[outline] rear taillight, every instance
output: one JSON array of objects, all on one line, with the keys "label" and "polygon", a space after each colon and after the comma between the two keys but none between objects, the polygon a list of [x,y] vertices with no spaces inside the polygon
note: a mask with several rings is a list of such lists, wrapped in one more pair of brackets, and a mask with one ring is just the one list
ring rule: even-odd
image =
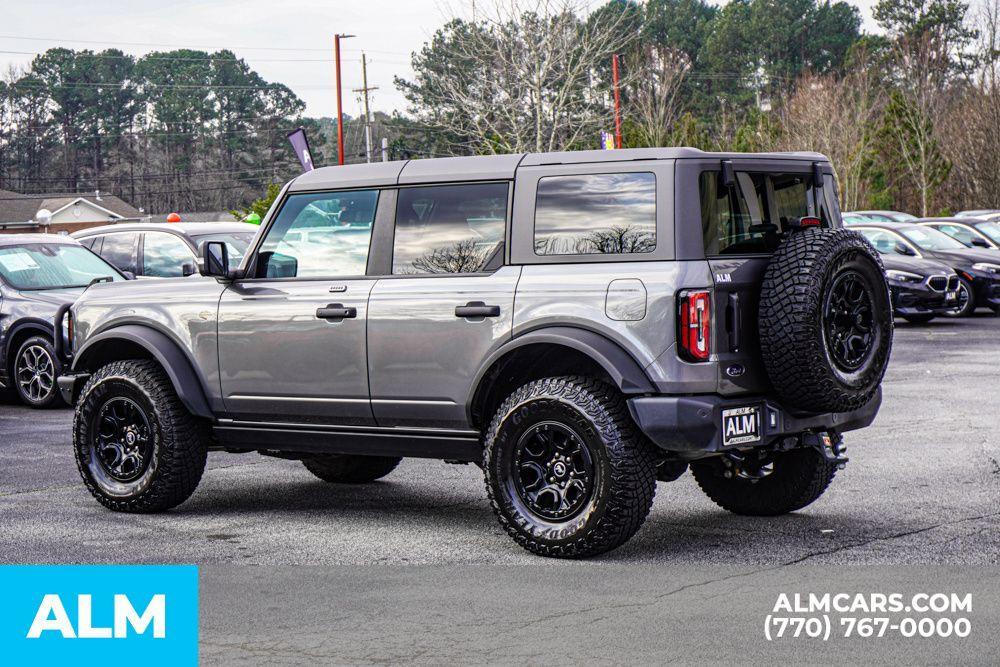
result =
[{"label": "rear taillight", "polygon": [[684,359],[694,362],[703,362],[709,360],[710,352],[711,318],[710,295],[709,291],[684,291],[679,294],[679,304],[678,327],[680,342],[680,354]]}]

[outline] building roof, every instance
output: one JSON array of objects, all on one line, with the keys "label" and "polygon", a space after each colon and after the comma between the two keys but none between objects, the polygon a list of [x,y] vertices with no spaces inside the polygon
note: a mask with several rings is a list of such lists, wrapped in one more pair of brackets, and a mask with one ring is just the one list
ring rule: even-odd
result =
[{"label": "building roof", "polygon": [[96,194],[53,193],[47,194],[21,194],[0,189],[0,223],[28,223],[34,221],[38,211],[43,208],[55,213],[70,206],[79,201],[85,201],[91,205],[106,211],[111,215],[123,218],[138,218],[142,215],[139,210],[114,195]]}]

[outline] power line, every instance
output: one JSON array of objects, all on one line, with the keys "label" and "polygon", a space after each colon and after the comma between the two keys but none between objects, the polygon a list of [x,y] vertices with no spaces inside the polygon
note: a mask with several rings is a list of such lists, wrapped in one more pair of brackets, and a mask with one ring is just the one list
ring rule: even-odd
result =
[{"label": "power line", "polygon": [[[300,52],[316,52],[329,53],[332,48],[284,47],[244,46],[226,46],[198,44],[172,44],[141,42],[130,42],[126,41],[114,42],[74,38],[59,38],[0,34],[0,39],[9,39],[27,41],[38,41],[62,43],[76,43],[102,45],[107,47],[120,46],[132,46],[156,48],[190,49],[241,50],[253,51]],[[388,50],[365,49],[369,52],[390,55],[400,55],[409,57],[411,53]]]},{"label": "power line", "polygon": [[[135,56],[127,54],[119,55],[100,53],[83,53],[73,51],[74,56],[80,58],[97,58],[111,60],[126,60],[130,59],[152,61],[208,62],[218,62],[237,63],[245,59],[238,57],[231,58],[213,57],[150,56],[152,55]],[[333,58],[252,58],[254,63],[266,62],[307,63],[334,63]],[[0,50],[1,54],[40,56],[47,52]],[[409,64],[402,61],[381,60],[380,62],[386,62],[394,64]],[[360,58],[345,58],[341,61],[354,62],[361,62]]]}]

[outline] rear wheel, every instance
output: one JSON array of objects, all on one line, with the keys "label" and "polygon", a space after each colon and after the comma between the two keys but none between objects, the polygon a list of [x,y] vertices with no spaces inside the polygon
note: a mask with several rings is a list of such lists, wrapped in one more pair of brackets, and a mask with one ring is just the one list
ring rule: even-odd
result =
[{"label": "rear wheel", "polygon": [[726,477],[726,473],[733,473],[715,461],[691,465],[693,476],[707,496],[721,507],[736,514],[754,516],[776,516],[804,508],[819,498],[831,483],[837,471],[837,463],[829,461],[819,452],[812,447],[771,454],[754,468],[754,477],[748,479],[738,475]]},{"label": "rear wheel", "polygon": [[588,377],[559,377],[530,382],[513,393],[497,411],[485,436],[484,468],[487,491],[495,513],[506,532],[524,548],[536,554],[553,557],[578,558],[606,552],[623,544],[639,529],[648,513],[655,493],[657,460],[653,445],[635,429],[621,395],[614,388]]},{"label": "rear wheel", "polygon": [[381,478],[389,474],[398,466],[402,459],[398,457],[389,457],[350,455],[319,455],[303,459],[302,463],[308,470],[321,480],[332,483],[359,484],[371,482]]},{"label": "rear wheel", "polygon": [[33,336],[24,341],[18,349],[13,363],[12,386],[21,401],[30,407],[40,409],[65,406],[55,382],[62,368],[56,357],[52,344],[47,338],[40,336]]}]

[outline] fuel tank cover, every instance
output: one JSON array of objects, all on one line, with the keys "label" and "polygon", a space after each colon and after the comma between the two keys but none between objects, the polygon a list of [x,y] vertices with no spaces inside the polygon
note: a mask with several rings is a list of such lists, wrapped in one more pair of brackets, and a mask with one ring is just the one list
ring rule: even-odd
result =
[{"label": "fuel tank cover", "polygon": [[610,282],[607,290],[605,309],[606,315],[609,319],[617,321],[639,321],[645,317],[647,304],[647,293],[643,282],[638,279],[618,279]]}]

